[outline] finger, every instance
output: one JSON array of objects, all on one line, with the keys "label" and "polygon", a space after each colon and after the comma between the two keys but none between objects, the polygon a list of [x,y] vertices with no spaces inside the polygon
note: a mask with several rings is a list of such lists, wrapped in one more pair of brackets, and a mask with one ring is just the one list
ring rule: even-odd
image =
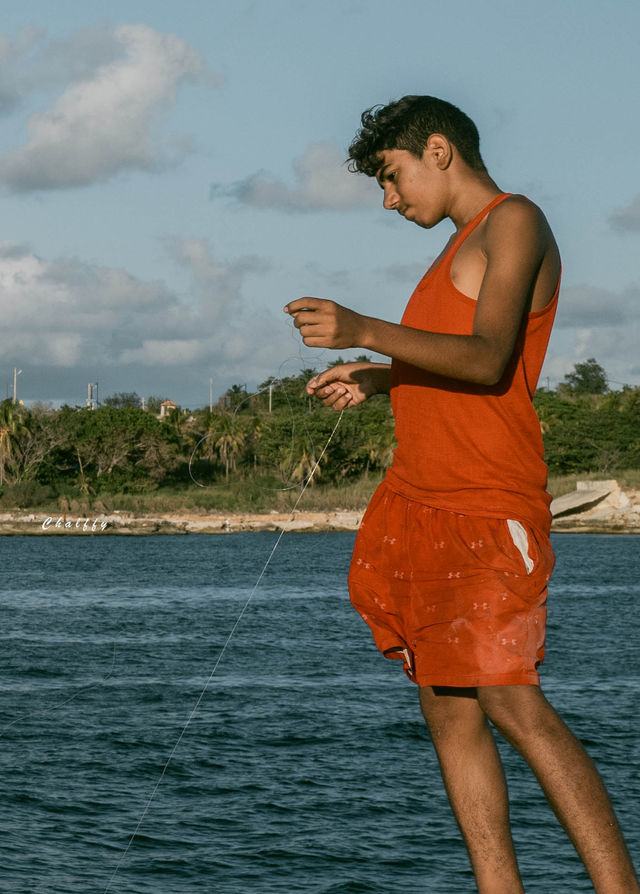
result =
[{"label": "finger", "polygon": [[323,399],[332,395],[334,395],[336,398],[341,396],[347,392],[347,389],[340,385],[334,385],[330,384],[322,387],[316,390],[316,394],[319,398]]},{"label": "finger", "polygon": [[307,385],[307,389],[311,389],[311,392],[317,392],[317,389],[334,382],[342,378],[340,370],[342,367],[338,366],[326,370],[318,374],[308,381]]},{"label": "finger", "polygon": [[347,390],[341,385],[328,385],[308,391],[324,403],[330,402],[331,403],[344,395]]},{"label": "finger", "polygon": [[294,314],[292,314],[294,326],[299,329],[303,326],[307,325],[316,326],[319,322],[314,312],[305,311]]},{"label": "finger", "polygon": [[351,405],[352,401],[352,398],[350,394],[346,393],[331,403],[324,401],[322,402],[326,405],[337,411],[341,411]]},{"label": "finger", "polygon": [[325,303],[325,300],[311,297],[304,297],[288,303],[284,308],[284,312],[292,315],[306,309],[313,310],[319,309]]},{"label": "finger", "polygon": [[317,395],[325,405],[332,406],[338,401],[348,394],[345,388],[341,386],[334,387],[327,387],[318,392]]}]

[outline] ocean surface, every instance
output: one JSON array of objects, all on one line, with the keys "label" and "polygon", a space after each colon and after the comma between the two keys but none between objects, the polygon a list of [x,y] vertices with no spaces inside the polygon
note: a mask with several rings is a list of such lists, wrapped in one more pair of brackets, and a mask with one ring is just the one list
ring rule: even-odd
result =
[{"label": "ocean surface", "polygon": [[[353,534],[285,534],[189,724],[184,728],[276,540],[276,533],[171,537],[0,537],[2,623],[0,629],[0,892],[74,892],[264,894],[327,894],[400,891],[458,894],[476,891],[419,710],[416,691],[396,662],[385,661],[375,650],[367,628],[347,603],[345,579]],[[640,862],[640,540],[630,536],[555,535],[557,565],[552,584],[543,689],[594,757],[608,786],[636,862]],[[593,888],[523,761],[502,745],[510,789],[515,841],[528,894],[576,894]]]}]

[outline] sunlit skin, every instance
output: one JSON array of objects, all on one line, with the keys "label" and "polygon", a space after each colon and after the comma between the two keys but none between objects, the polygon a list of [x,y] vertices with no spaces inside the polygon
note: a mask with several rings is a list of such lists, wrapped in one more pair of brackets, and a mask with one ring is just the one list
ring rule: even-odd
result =
[{"label": "sunlit skin", "polygon": [[[640,888],[623,838],[602,780],[585,750],[544,697],[539,686],[525,685],[446,690],[427,686],[420,688],[420,704],[436,750],[449,799],[470,855],[479,894],[525,894],[511,837],[506,782],[490,724],[525,758],[586,867],[598,894],[640,894]],[[541,210],[521,195],[500,202],[462,244],[451,265],[451,277],[457,289],[477,302],[472,335],[457,335],[426,332],[364,315],[331,300],[303,296],[285,306],[307,347],[371,350],[441,375],[490,386],[499,382],[512,353],[525,313],[545,307],[554,294],[561,269],[557,245]],[[456,227],[451,239],[502,191],[486,172],[470,169],[445,137],[431,134],[421,158],[399,149],[383,151],[376,179],[383,190],[383,207],[428,230],[449,217]],[[356,406],[374,394],[390,390],[390,364],[361,362],[338,365],[311,378],[306,390],[337,411]]]}]

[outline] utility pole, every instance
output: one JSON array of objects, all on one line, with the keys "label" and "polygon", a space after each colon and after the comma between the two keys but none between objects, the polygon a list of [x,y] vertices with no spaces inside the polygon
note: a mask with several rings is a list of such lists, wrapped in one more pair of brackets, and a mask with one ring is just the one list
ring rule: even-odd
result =
[{"label": "utility pole", "polygon": [[98,401],[98,382],[94,383],[88,383],[87,407],[92,410],[96,409]]},{"label": "utility pole", "polygon": [[268,411],[270,415],[272,412],[272,401],[273,383],[269,383],[269,407]]},{"label": "utility pole", "polygon": [[14,368],[13,392],[13,404],[16,405],[17,403],[17,378],[22,372],[22,370],[18,370],[15,366]]},{"label": "utility pole", "polygon": [[212,414],[213,406],[213,378],[210,378],[209,389],[209,410],[210,414]]}]

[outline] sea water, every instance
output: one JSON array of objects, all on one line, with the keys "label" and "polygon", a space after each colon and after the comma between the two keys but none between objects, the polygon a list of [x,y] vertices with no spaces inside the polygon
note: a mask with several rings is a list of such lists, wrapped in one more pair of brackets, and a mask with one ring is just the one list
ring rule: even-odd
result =
[{"label": "sea water", "polygon": [[[464,894],[476,889],[418,707],[416,688],[403,676],[399,662],[385,661],[374,648],[368,629],[348,604],[345,581],[353,534],[285,534],[160,782],[161,774],[275,543],[276,533],[216,536],[146,537],[104,536],[0,537],[2,602],[0,700],[0,891],[5,892],[74,892],[264,894],[410,891],[434,894]],[[543,689],[593,756],[606,781],[636,862],[640,861],[640,621],[637,610],[640,569],[639,541],[631,536],[554,535],[558,564],[553,578]],[[514,836],[527,894],[576,894],[593,888],[523,760],[501,743],[510,790]],[[128,843],[143,815],[137,836]]]}]

